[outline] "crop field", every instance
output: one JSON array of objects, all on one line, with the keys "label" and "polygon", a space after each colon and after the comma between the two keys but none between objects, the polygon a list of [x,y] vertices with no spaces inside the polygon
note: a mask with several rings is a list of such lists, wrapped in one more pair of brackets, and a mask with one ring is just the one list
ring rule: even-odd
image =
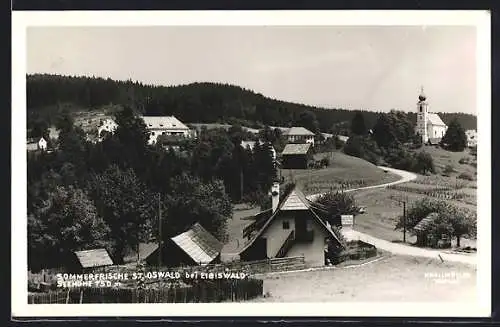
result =
[{"label": "crop field", "polygon": [[477,161],[475,157],[471,155],[471,151],[467,149],[461,152],[456,152],[446,151],[440,148],[433,146],[424,146],[418,151],[427,151],[432,157],[438,174],[443,173],[447,165],[453,167],[454,172],[450,175],[454,176],[463,173],[469,174],[475,176],[477,169]]},{"label": "crop field", "polygon": [[390,173],[386,173],[375,165],[358,158],[346,155],[340,152],[334,152],[332,153],[323,153],[315,155],[315,159],[320,159],[326,156],[330,156],[330,167],[322,169],[282,169],[280,173],[287,181],[294,181],[301,190],[307,195],[336,190],[355,188],[397,181],[400,177]]},{"label": "crop field", "polygon": [[[359,206],[366,206],[367,211],[365,214],[357,215],[355,219],[355,229],[385,240],[399,242],[403,241],[403,235],[401,231],[393,230],[399,216],[403,215],[403,206],[396,200],[403,200],[407,201],[406,207],[409,208],[417,201],[425,197],[430,197],[439,200],[444,200],[456,206],[466,208],[473,211],[477,211],[477,198],[476,193],[477,189],[473,187],[474,183],[453,178],[435,175],[431,176],[420,176],[412,182],[395,185],[383,189],[361,190],[353,193]],[[461,246],[475,246],[475,240],[463,240]],[[416,238],[407,233],[407,242],[416,242]]]}]

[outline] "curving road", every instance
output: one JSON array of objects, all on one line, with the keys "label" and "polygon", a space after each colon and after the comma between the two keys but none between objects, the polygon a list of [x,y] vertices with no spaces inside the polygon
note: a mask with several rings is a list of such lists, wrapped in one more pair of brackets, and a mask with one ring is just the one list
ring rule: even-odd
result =
[{"label": "curving road", "polygon": [[[475,254],[468,254],[450,253],[450,251],[435,250],[415,247],[398,243],[394,243],[381,239],[372,236],[355,230],[350,230],[346,232],[347,238],[353,240],[359,240],[373,245],[380,249],[396,254],[432,258],[444,261],[450,261],[463,263],[467,264],[476,265],[477,262]],[[381,188],[411,181],[417,178],[416,174],[406,171],[387,167],[379,166],[382,170],[399,175],[402,178],[397,181],[376,185],[357,188],[346,190],[343,192],[350,192],[360,190]],[[308,196],[308,200],[312,200],[321,195],[321,193]]]},{"label": "curving road", "polygon": [[[343,192],[349,192],[361,190],[380,188],[382,188],[394,185],[408,182],[417,179],[417,174],[410,172],[402,170],[387,167],[383,166],[377,166],[383,170],[400,176],[401,177],[398,181],[391,182],[375,185],[356,188],[345,190]],[[314,200],[323,193],[320,193],[307,196],[307,199],[312,201]]]}]

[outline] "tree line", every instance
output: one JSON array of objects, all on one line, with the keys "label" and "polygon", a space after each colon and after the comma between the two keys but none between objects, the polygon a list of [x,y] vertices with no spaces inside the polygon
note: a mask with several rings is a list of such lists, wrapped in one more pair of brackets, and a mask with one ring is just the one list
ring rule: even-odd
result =
[{"label": "tree line", "polygon": [[[380,113],[374,126],[373,129],[368,129],[364,119],[364,113],[360,112],[356,112],[351,123],[351,135],[342,150],[347,154],[361,158],[378,165],[384,164],[394,168],[426,174],[429,173],[435,173],[435,167],[431,155],[424,151],[411,151],[421,148],[423,144],[421,136],[414,133],[414,126],[406,113],[393,110],[388,113]],[[465,134],[465,130],[455,118],[450,123],[446,132],[440,144],[444,149],[452,151],[463,151],[467,145],[467,138]]]},{"label": "tree line", "polygon": [[[54,121],[60,134],[57,140],[51,140],[54,151],[28,153],[28,204],[29,268],[35,270],[42,268],[56,267],[76,250],[104,247],[108,249],[115,263],[122,263],[127,251],[136,249],[139,243],[156,241],[161,227],[163,237],[170,237],[184,231],[197,221],[221,241],[227,240],[227,222],[232,216],[232,201],[238,201],[245,197],[255,197],[267,193],[277,174],[268,143],[256,144],[253,150],[241,148],[240,143],[246,132],[236,125],[227,132],[221,129],[203,130],[196,140],[180,140],[175,148],[159,142],[154,145],[147,145],[148,132],[142,120],[134,109],[127,106],[116,114],[117,130],[105,136],[102,142],[94,143],[87,140],[83,131],[73,123],[71,113],[61,111]],[[268,135],[270,141],[278,142],[272,135]]]},{"label": "tree line", "polygon": [[[232,85],[217,83],[197,83],[175,86],[164,86],[148,85],[130,80],[126,81],[117,81],[107,78],[36,74],[27,76],[27,93],[28,123],[43,117],[45,121],[52,123],[60,106],[69,104],[76,110],[99,110],[112,104],[124,104],[137,107],[141,113],[149,115],[174,115],[182,121],[206,123],[217,122],[244,125],[250,127],[261,128],[266,125],[275,126],[303,126],[303,121],[312,132],[348,133],[349,124],[355,113],[341,108],[323,108],[273,99],[247,89]],[[462,113],[439,113],[446,124],[456,118],[465,129],[476,129],[476,116]],[[371,111],[362,111],[368,128],[375,126],[379,113]],[[411,112],[406,114],[413,125],[416,120],[416,113]]]}]

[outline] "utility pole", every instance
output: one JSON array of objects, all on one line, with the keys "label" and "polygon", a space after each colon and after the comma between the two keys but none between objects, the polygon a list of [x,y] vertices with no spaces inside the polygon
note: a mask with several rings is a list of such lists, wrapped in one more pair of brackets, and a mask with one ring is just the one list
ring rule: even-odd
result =
[{"label": "utility pole", "polygon": [[403,198],[395,198],[391,196],[391,199],[403,205],[403,243],[406,243],[406,209],[407,197]]},{"label": "utility pole", "polygon": [[406,243],[406,201],[403,201],[403,243]]},{"label": "utility pole", "polygon": [[158,235],[158,265],[160,269],[162,265],[162,227],[161,208],[161,196],[159,192],[158,194],[158,224],[159,228]]}]

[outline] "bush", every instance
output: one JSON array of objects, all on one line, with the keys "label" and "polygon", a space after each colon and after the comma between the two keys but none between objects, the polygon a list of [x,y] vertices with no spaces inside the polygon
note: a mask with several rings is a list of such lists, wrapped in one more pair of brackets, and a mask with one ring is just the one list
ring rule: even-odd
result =
[{"label": "bush", "polygon": [[443,171],[443,175],[448,177],[453,173],[455,172],[454,166],[449,164],[447,165],[446,165]]},{"label": "bush", "polygon": [[469,158],[464,157],[459,160],[459,164],[468,164],[469,162]]},{"label": "bush", "polygon": [[427,172],[434,173],[435,173],[435,168],[432,156],[428,153],[424,151],[420,152],[416,155],[414,168],[413,170],[414,172],[426,174]]},{"label": "bush", "polygon": [[380,150],[375,141],[368,136],[351,136],[346,143],[343,149],[344,153],[348,155],[354,156],[368,161],[376,165],[380,163],[381,155]]},{"label": "bush", "polygon": [[330,163],[330,159],[328,155],[326,156],[320,160],[320,163],[321,167],[329,167]]},{"label": "bush", "polygon": [[457,178],[470,181],[473,181],[474,179],[471,174],[465,173],[461,173]]}]

